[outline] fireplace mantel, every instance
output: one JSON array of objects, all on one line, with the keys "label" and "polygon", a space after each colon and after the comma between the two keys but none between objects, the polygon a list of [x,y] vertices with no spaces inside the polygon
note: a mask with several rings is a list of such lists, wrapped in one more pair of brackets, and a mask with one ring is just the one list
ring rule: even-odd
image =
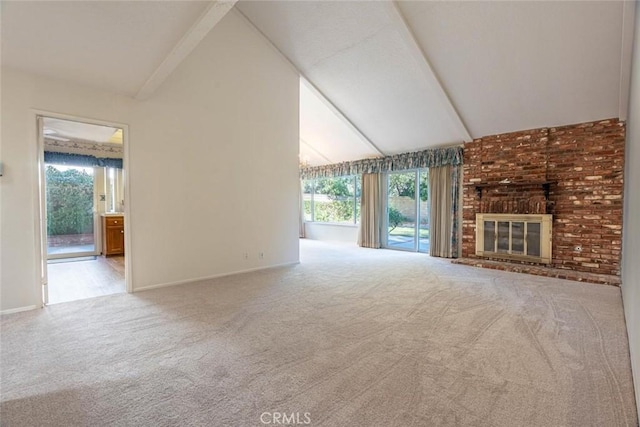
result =
[{"label": "fireplace mantel", "polygon": [[554,202],[550,200],[551,186],[558,181],[543,180],[513,181],[506,179],[498,182],[483,182],[477,181],[464,184],[467,188],[474,188],[477,194],[477,200],[479,203],[479,211],[482,213],[502,213],[525,214],[550,214],[553,210]]},{"label": "fireplace mantel", "polygon": [[508,187],[526,187],[539,186],[543,189],[546,201],[549,197],[550,189],[551,185],[555,183],[555,181],[516,181],[514,182],[506,180],[498,182],[490,183],[473,182],[464,185],[467,186],[474,187],[479,198],[482,199],[482,190],[487,188]]}]

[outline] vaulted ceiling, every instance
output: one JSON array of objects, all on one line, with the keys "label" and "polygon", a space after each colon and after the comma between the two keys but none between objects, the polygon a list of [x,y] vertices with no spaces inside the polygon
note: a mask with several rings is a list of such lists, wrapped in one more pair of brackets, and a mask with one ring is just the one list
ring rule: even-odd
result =
[{"label": "vaulted ceiling", "polygon": [[207,6],[208,2],[136,1],[115,2],[105,1],[3,1],[1,6],[2,16],[2,64],[32,73],[71,80],[78,83],[133,96],[170,52]]},{"label": "vaulted ceiling", "polygon": [[526,1],[487,2],[411,1],[222,1],[64,2],[1,1],[2,65],[144,99],[153,93],[207,33],[233,7],[252,24],[301,72],[300,156],[310,164],[323,164],[451,145],[489,134],[615,117],[626,118],[630,51],[625,43],[633,33],[633,21],[628,18],[633,2],[613,1],[530,2]]},{"label": "vaulted ceiling", "polygon": [[[559,2],[515,1],[493,2],[381,1],[359,2],[307,1],[302,2],[242,1],[236,6],[282,52],[353,127],[381,153],[390,154],[461,143],[480,136],[539,127],[574,123],[620,116],[621,93],[629,89],[621,87],[626,71],[622,43],[625,33],[633,32],[633,27],[624,28],[624,2]],[[348,151],[346,140],[335,139],[318,148],[318,154]]]}]

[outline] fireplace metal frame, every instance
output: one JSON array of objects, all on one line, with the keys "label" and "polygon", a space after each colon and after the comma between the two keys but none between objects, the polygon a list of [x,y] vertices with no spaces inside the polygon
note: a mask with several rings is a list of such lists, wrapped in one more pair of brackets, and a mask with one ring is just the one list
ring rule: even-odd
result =
[{"label": "fireplace metal frame", "polygon": [[[552,259],[552,214],[506,214],[484,213],[476,213],[476,256],[487,258],[492,258],[523,261],[537,263],[550,264]],[[497,243],[494,247],[496,251],[485,251],[484,246],[484,221],[495,221],[497,230],[497,222],[511,222],[536,223],[540,224],[540,256],[532,256],[524,254],[517,254],[501,252],[497,252]],[[525,243],[527,240],[527,233],[524,236]],[[495,239],[499,238],[496,231]]]}]

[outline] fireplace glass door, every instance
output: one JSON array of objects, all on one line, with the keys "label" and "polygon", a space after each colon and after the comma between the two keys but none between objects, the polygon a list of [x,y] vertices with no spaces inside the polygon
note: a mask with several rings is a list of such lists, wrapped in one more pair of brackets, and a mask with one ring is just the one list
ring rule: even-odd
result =
[{"label": "fireplace glass door", "polygon": [[498,222],[497,241],[497,252],[504,253],[509,253],[510,241],[510,226],[509,228],[510,222],[500,221]]},{"label": "fireplace glass door", "polygon": [[541,249],[540,245],[541,237],[541,223],[527,223],[527,255],[537,257],[541,256]]},{"label": "fireplace glass door", "polygon": [[476,214],[476,255],[482,257],[490,257],[522,260],[536,262],[551,263],[552,244],[551,240],[552,216],[548,214]]},{"label": "fireplace glass door", "polygon": [[525,222],[511,222],[511,253],[513,254],[520,255],[525,254]]},{"label": "fireplace glass door", "polygon": [[511,221],[489,221],[485,220],[483,223],[483,244],[484,252],[493,252],[505,254],[520,255],[539,257],[541,252],[540,247],[540,243],[541,223],[537,222]]},{"label": "fireplace glass door", "polygon": [[484,221],[484,252],[495,252],[495,240],[496,234],[495,225],[495,221]]}]

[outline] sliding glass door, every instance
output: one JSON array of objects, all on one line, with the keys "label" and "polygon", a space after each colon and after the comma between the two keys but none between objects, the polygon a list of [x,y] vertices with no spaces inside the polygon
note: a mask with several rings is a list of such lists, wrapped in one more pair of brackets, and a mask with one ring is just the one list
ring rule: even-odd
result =
[{"label": "sliding glass door", "polygon": [[46,164],[45,171],[46,200],[47,208],[47,254],[49,259],[77,257],[96,254],[96,246],[94,216],[94,169],[90,167],[79,167],[50,164]]},{"label": "sliding glass door", "polygon": [[409,250],[415,251],[416,223],[416,190],[415,181],[416,171],[412,172],[405,172],[389,173],[387,179],[387,217],[388,219],[387,248]]},{"label": "sliding glass door", "polygon": [[386,182],[387,190],[386,206],[387,230],[385,242],[385,247],[392,249],[427,252],[429,248],[428,176],[428,169],[410,171],[388,173]]},{"label": "sliding glass door", "polygon": [[428,182],[429,176],[428,169],[423,169],[418,171],[417,170],[418,177],[417,177],[419,192],[418,206],[419,228],[418,251],[429,253],[429,236],[430,232],[429,227],[429,201],[428,192],[429,186]]}]

